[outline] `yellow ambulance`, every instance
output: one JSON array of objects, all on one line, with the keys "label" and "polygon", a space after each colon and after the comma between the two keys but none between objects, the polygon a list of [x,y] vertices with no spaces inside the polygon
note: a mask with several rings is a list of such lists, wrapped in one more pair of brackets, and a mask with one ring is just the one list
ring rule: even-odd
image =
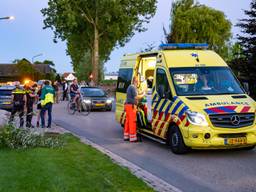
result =
[{"label": "yellow ambulance", "polygon": [[228,66],[220,56],[213,51],[207,49],[208,44],[161,44],[159,50],[146,53],[141,53],[125,55],[121,61],[117,85],[116,96],[116,119],[123,127],[126,118],[124,107],[126,96],[126,91],[131,82],[133,76],[138,76],[142,81],[146,80],[147,84],[147,92],[145,96],[146,101],[139,105],[139,111],[137,119],[138,125],[138,134],[145,136],[158,141],[166,143],[174,153],[179,154],[185,153],[190,149],[221,149],[236,148],[253,149],[256,144],[256,137],[255,112],[256,106],[255,101],[248,96],[243,88]]}]

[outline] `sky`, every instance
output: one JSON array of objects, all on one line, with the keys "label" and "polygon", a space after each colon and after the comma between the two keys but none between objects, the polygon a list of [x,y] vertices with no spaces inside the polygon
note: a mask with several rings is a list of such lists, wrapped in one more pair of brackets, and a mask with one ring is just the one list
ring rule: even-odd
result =
[{"label": "sky", "polygon": [[[46,59],[54,61],[56,68],[59,73],[68,72],[72,71],[71,59],[66,54],[66,46],[65,42],[53,43],[53,32],[49,29],[43,30],[43,17],[40,11],[43,8],[47,7],[48,0],[0,0],[0,17],[11,16],[15,16],[15,20],[0,20],[0,63],[10,63],[16,59],[26,58],[31,61],[34,56],[41,55],[33,59],[36,60],[42,61]],[[145,25],[148,30],[142,33],[136,33],[128,43],[123,47],[114,48],[110,56],[110,60],[104,64],[107,72],[114,72],[118,70],[120,59],[124,54],[138,52],[142,49],[146,48],[148,44],[153,44],[157,47],[164,38],[163,29],[163,25],[168,31],[169,29],[170,13],[172,0],[158,0],[157,11],[154,17],[150,21],[150,23]],[[240,29],[234,26],[241,19],[245,17],[243,10],[249,10],[251,0],[198,0],[199,3],[204,4],[213,8],[224,12],[233,25],[232,29],[233,37],[240,33]]]}]

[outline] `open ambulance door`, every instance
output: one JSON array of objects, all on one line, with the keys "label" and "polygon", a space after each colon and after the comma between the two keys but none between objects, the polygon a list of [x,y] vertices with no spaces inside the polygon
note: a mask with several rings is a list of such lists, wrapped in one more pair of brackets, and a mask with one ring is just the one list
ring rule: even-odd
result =
[{"label": "open ambulance door", "polygon": [[139,102],[138,107],[138,114],[137,118],[138,124],[142,131],[146,131],[147,132],[152,133],[152,128],[151,124],[152,118],[152,96],[153,90],[152,92],[153,87],[153,83],[155,71],[157,57],[158,53],[156,52],[157,53],[143,54],[139,55],[138,57],[137,64],[135,70],[135,75],[137,75],[139,80],[138,91],[140,95],[143,91],[146,94],[144,98]]}]

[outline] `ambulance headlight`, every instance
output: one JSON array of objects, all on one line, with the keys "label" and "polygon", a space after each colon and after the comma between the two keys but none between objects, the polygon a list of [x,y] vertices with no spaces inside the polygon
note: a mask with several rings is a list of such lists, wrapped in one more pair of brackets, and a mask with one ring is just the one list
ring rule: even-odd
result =
[{"label": "ambulance headlight", "polygon": [[107,99],[106,102],[107,104],[111,104],[112,102],[112,100],[111,99]]},{"label": "ambulance headlight", "polygon": [[208,123],[205,117],[206,116],[202,114],[197,112],[193,112],[189,110],[187,111],[186,112],[187,118],[190,123],[195,125],[202,126],[208,126]]},{"label": "ambulance headlight", "polygon": [[91,104],[91,100],[86,99],[82,101],[84,101],[84,103],[89,104]]}]

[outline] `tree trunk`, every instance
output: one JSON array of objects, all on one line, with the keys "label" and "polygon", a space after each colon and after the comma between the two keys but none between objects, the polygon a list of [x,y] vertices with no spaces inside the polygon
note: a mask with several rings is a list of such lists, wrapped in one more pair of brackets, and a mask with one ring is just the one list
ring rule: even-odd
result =
[{"label": "tree trunk", "polygon": [[94,27],[94,40],[93,57],[93,79],[97,86],[98,83],[99,77],[99,34],[96,24]]}]

